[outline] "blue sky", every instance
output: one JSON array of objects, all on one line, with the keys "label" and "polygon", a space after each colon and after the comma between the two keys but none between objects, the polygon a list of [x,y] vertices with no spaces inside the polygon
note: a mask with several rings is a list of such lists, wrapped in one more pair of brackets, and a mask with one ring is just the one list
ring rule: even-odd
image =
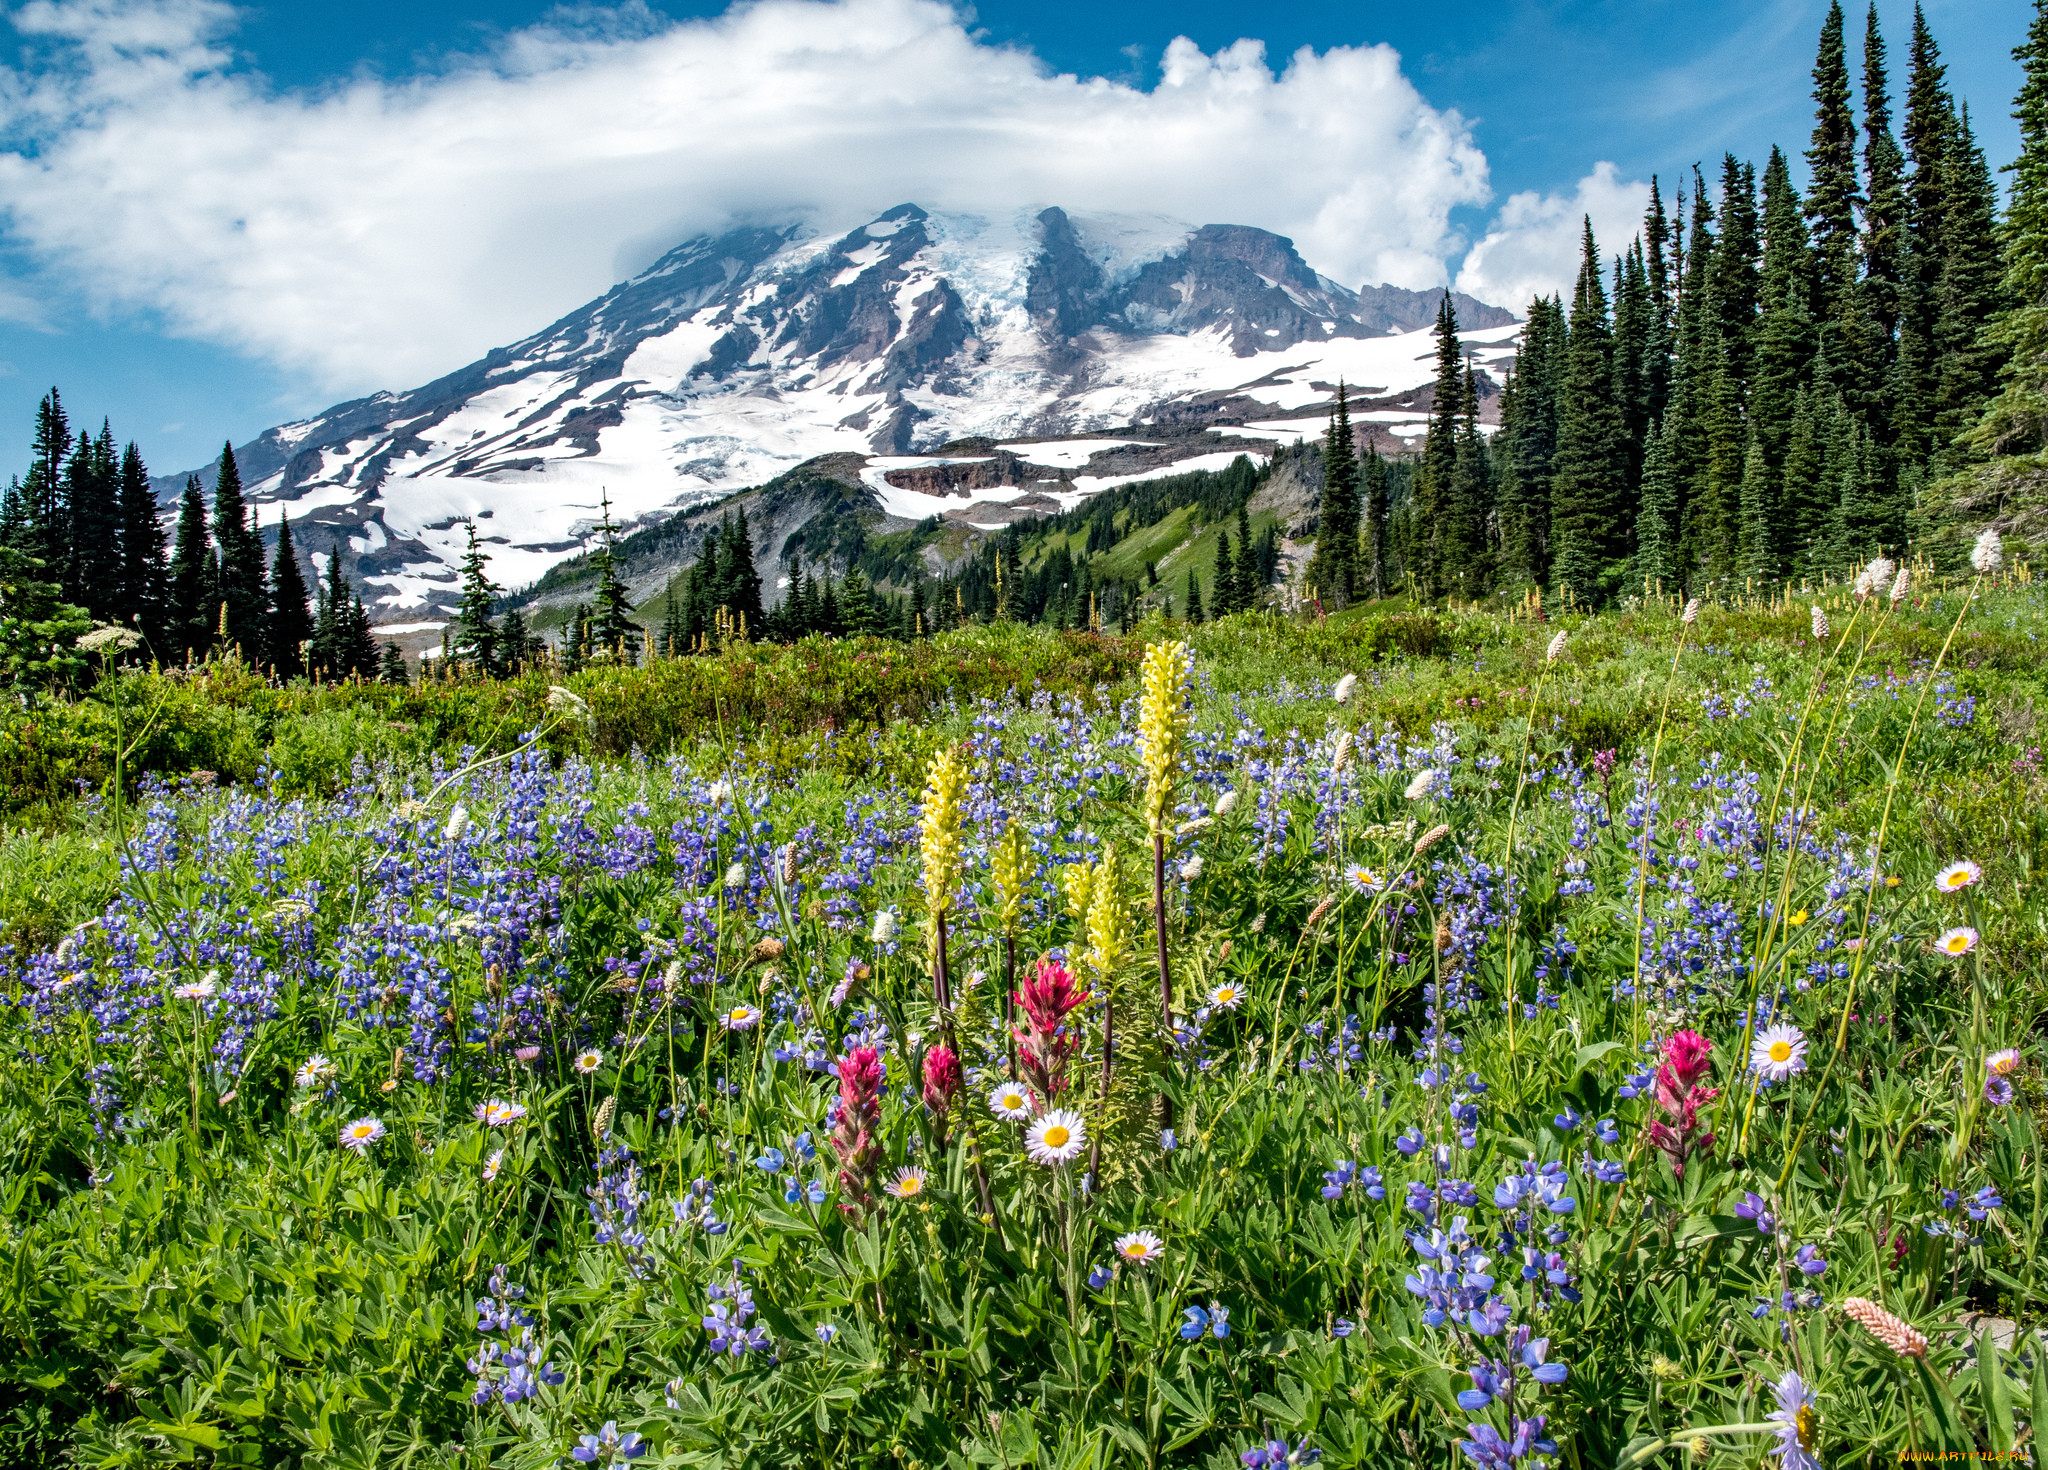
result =
[{"label": "blue sky", "polygon": [[[857,0],[831,14],[826,45],[851,57],[841,71],[790,73],[788,45],[825,15],[788,0],[744,34],[681,44],[670,24],[720,17],[725,7],[668,2],[568,9],[521,0],[382,0],[227,9],[211,0],[119,0],[69,9],[61,2],[23,10],[10,111],[0,202],[0,474],[22,465],[34,400],[55,381],[78,419],[109,415],[159,472],[185,468],[275,423],[362,391],[413,386],[573,307],[683,234],[735,216],[815,211],[818,219],[949,190],[963,207],[988,207],[1005,186],[1105,208],[1132,188],[1110,167],[1047,171],[968,138],[986,104],[985,132],[1017,127],[1000,94],[1016,91],[1019,113],[1071,112],[1077,148],[1100,126],[1100,94],[1038,82],[1003,49],[1023,50],[1054,71],[1108,79],[1157,212],[1258,224],[1295,235],[1312,263],[1344,280],[1446,278],[1509,300],[1569,265],[1563,242],[1584,208],[1616,230],[1641,207],[1637,183],[1733,152],[1759,159],[1774,141],[1796,156],[1810,130],[1809,69],[1825,5],[1806,0],[1714,5],[1672,3],[1312,5],[982,3],[949,30],[907,0]],[[855,150],[929,159],[931,190],[913,161],[846,186],[799,178],[780,194],[757,183],[778,167],[739,142],[781,126],[769,104],[663,113],[659,104],[709,73],[759,66],[758,95],[848,92],[810,121]],[[2014,152],[2012,48],[2032,8],[2022,0],[1938,0],[1927,13],[1994,164]],[[1243,51],[1183,84],[1192,64],[1166,54],[1177,35],[1213,60],[1243,37],[1264,42],[1264,68],[1280,74],[1297,48],[1393,47],[1399,72],[1358,64],[1245,81]],[[935,99],[911,146],[888,136],[935,78],[965,72],[972,91]],[[1911,6],[1880,4],[1898,92]],[[857,96],[863,66],[891,73],[904,96]],[[1159,99],[1205,88],[1206,125]],[[553,156],[523,173],[500,154],[530,155],[539,136]],[[553,107],[561,123],[523,134],[527,113]],[[1264,170],[1229,159],[1232,126]],[[888,63],[863,60],[870,35],[889,37]],[[1346,127],[1311,137],[1318,115],[1342,111]]]}]

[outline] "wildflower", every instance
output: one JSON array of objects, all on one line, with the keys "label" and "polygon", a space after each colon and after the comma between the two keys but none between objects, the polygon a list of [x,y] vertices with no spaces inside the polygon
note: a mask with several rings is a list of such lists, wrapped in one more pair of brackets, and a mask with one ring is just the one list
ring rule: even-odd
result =
[{"label": "wildflower", "polygon": [[727,1030],[744,1032],[752,1029],[762,1020],[762,1013],[758,1008],[741,1002],[734,1006],[721,1017],[721,1025]]},{"label": "wildflower", "polygon": [[530,1065],[538,1059],[542,1049],[536,1045],[526,1045],[515,1049],[514,1056],[521,1064]]},{"label": "wildflower", "polygon": [[316,1053],[310,1056],[294,1073],[294,1085],[302,1088],[320,1085],[337,1075],[338,1069],[325,1055]]},{"label": "wildflower", "polygon": [[815,1333],[818,1339],[822,1344],[829,1345],[835,1340],[839,1332],[839,1328],[833,1323],[820,1323],[815,1329]]},{"label": "wildflower", "polygon": [[1146,816],[1148,832],[1156,837],[1171,830],[1172,789],[1188,722],[1187,687],[1192,668],[1192,654],[1185,643],[1175,642],[1148,646],[1142,669],[1143,690],[1139,715],[1140,761],[1146,773]]},{"label": "wildflower", "polygon": [[896,940],[899,930],[898,920],[892,910],[882,909],[874,915],[870,935],[871,943],[884,944]]},{"label": "wildflower", "polygon": [[723,887],[729,889],[741,887],[745,881],[745,868],[738,862],[734,862],[728,868],[723,877]]},{"label": "wildflower", "polygon": [[1962,1202],[1971,1219],[1981,1221],[1987,1218],[1989,1211],[2003,1207],[2004,1201],[1998,1194],[1994,1186],[1986,1185],[1975,1194]]},{"label": "wildflower", "polygon": [[1350,1337],[1356,1330],[1356,1325],[1347,1319],[1339,1318],[1332,1324],[1331,1335],[1340,1340]]},{"label": "wildflower", "polygon": [[1081,1114],[1060,1108],[1047,1114],[1027,1129],[1026,1140],[1027,1152],[1032,1160],[1045,1166],[1061,1166],[1078,1156],[1087,1143],[1087,1134]]},{"label": "wildflower", "polygon": [[1113,1279],[1113,1273],[1110,1268],[1099,1264],[1091,1265],[1086,1279],[1087,1285],[1091,1290],[1100,1291],[1106,1288]]},{"label": "wildflower", "polygon": [[587,722],[593,718],[587,702],[572,691],[563,686],[550,685],[546,703],[548,708],[576,719]]},{"label": "wildflower", "polygon": [[1383,885],[1383,877],[1375,870],[1363,864],[1353,864],[1346,869],[1345,880],[1354,892],[1365,894],[1377,892]]},{"label": "wildflower", "polygon": [[1959,926],[1943,932],[1936,941],[1936,948],[1939,952],[1954,957],[1964,956],[1976,948],[1980,937],[1978,931],[1967,926]]},{"label": "wildflower", "polygon": [[1925,1359],[1930,1345],[1928,1339],[1910,1325],[1872,1301],[1858,1297],[1844,1299],[1842,1306],[1845,1313],[1896,1355]]},{"label": "wildflower", "polygon": [[1787,1024],[1776,1024],[1756,1035],[1752,1043],[1751,1070],[1770,1082],[1781,1082],[1804,1070],[1807,1039],[1797,1027]]},{"label": "wildflower", "polygon": [[1787,1370],[1775,1387],[1777,1408],[1765,1417],[1781,1426],[1775,1432],[1779,1445],[1771,1453],[1781,1459],[1783,1470],[1820,1470],[1819,1460],[1813,1455],[1819,1419],[1815,1408],[1816,1399],[1795,1370]]},{"label": "wildflower", "polygon": [[1507,1470],[1534,1453],[1548,1456],[1556,1453],[1556,1443],[1542,1437],[1547,1416],[1535,1416],[1529,1419],[1516,1418],[1513,1422],[1511,1435],[1505,1439],[1490,1423],[1475,1423],[1467,1425],[1473,1439],[1458,1441],[1458,1447],[1470,1461],[1486,1470]]},{"label": "wildflower", "polygon": [[460,840],[469,827],[470,819],[466,807],[458,804],[452,811],[443,830],[444,841],[452,843]]},{"label": "wildflower", "polygon": [[528,1109],[519,1103],[497,1100],[488,1100],[477,1105],[473,1111],[473,1116],[487,1127],[505,1127],[516,1123],[527,1117]]},{"label": "wildflower", "polygon": [[1562,1113],[1553,1118],[1554,1125],[1561,1131],[1568,1132],[1572,1131],[1583,1121],[1583,1117],[1567,1104]]},{"label": "wildflower", "polygon": [[1135,1265],[1145,1265],[1162,1258],[1165,1253],[1163,1242],[1156,1234],[1148,1230],[1138,1230],[1119,1236],[1115,1242],[1115,1249],[1122,1260]]},{"label": "wildflower", "polygon": [[1911,582],[1911,574],[1908,568],[1901,566],[1891,589],[1889,599],[1894,607],[1903,602],[1910,592]]},{"label": "wildflower", "polygon": [[1229,1337],[1228,1309],[1212,1301],[1206,1310],[1199,1306],[1191,1306],[1183,1310],[1185,1319],[1179,1330],[1179,1335],[1186,1340],[1200,1339],[1205,1333],[1221,1340]]},{"label": "wildflower", "polygon": [[1014,1084],[1006,1084],[997,1089],[989,1101],[990,1109],[997,1117],[1006,1121],[1019,1121],[1029,1118],[1033,1111],[1029,1095],[1020,1087]]},{"label": "wildflower", "polygon": [[763,1172],[772,1173],[779,1171],[785,1166],[786,1157],[780,1149],[768,1148],[753,1160],[754,1166]]},{"label": "wildflower", "polygon": [[217,971],[209,971],[206,976],[197,981],[184,983],[175,987],[173,993],[177,999],[197,1002],[211,999],[218,991]]},{"label": "wildflower", "polygon": [[1681,617],[1682,624],[1689,626],[1696,622],[1701,612],[1702,604],[1700,598],[1693,598],[1686,604]]},{"label": "wildflower", "polygon": [[74,646],[77,651],[88,654],[111,653],[117,654],[137,648],[142,642],[141,636],[132,630],[113,625],[105,625],[96,628],[77,639]]},{"label": "wildflower", "polygon": [[1419,800],[1428,796],[1436,777],[1436,772],[1429,768],[1424,768],[1413,777],[1403,793],[1406,800]]},{"label": "wildflower", "polygon": [[1599,1119],[1595,1125],[1595,1135],[1602,1143],[1611,1144],[1618,1142],[1619,1134],[1613,1119]]},{"label": "wildflower", "polygon": [[1811,606],[1811,627],[1812,637],[1816,640],[1823,640],[1830,635],[1830,624],[1822,608],[1818,604]]},{"label": "wildflower", "polygon": [[1987,527],[1978,537],[1971,553],[1971,564],[1978,573],[1987,575],[2001,569],[2003,561],[2001,537],[1995,528]]},{"label": "wildflower", "polygon": [[1802,908],[1797,910],[1787,918],[1787,923],[1794,927],[1799,927],[1808,922],[1810,915],[1808,910]]},{"label": "wildflower", "polygon": [[1941,870],[1934,881],[1937,891],[1945,893],[1956,892],[1975,884],[1982,879],[1982,868],[1974,862],[1966,859],[1954,862]]},{"label": "wildflower", "polygon": [[962,1068],[957,1054],[946,1046],[936,1046],[926,1052],[923,1063],[923,1101],[934,1117],[943,1122],[962,1086]]},{"label": "wildflower", "polygon": [[1160,1146],[1163,1152],[1174,1152],[1178,1147],[1175,1129],[1167,1128],[1160,1131]]},{"label": "wildflower", "polygon": [[1568,633],[1562,629],[1556,633],[1546,649],[1545,663],[1553,663],[1564,653],[1568,640]]},{"label": "wildflower", "polygon": [[1035,1105],[1042,1106],[1058,1098],[1065,1089],[1065,1066],[1080,1046],[1080,1038],[1067,1023],[1069,1015],[1089,999],[1089,992],[1075,988],[1073,976],[1065,967],[1048,960],[1040,960],[1033,975],[1025,979],[1015,994],[1016,1005],[1025,1014],[1026,1024],[1014,1030],[1018,1046],[1018,1063],[1033,1093]]},{"label": "wildflower", "polygon": [[1317,1463],[1321,1457],[1321,1449],[1310,1446],[1305,1438],[1291,1449],[1284,1439],[1269,1440],[1240,1454],[1240,1463],[1250,1470],[1285,1470],[1285,1467]]},{"label": "wildflower", "polygon": [[1331,773],[1333,777],[1342,775],[1349,765],[1354,745],[1354,738],[1351,732],[1345,731],[1339,735],[1333,754],[1331,764]]},{"label": "wildflower", "polygon": [[2015,1090],[2010,1080],[2003,1076],[1995,1075],[1987,1076],[1983,1089],[1983,1099],[1995,1106],[2006,1106],[2011,1104],[2015,1095]]},{"label": "wildflower", "polygon": [[879,1053],[871,1046],[856,1047],[837,1067],[840,1086],[837,1118],[829,1139],[840,1166],[840,1211],[859,1220],[870,1201],[866,1187],[880,1161],[880,1147],[876,1137],[881,1118],[880,1096],[885,1074]]},{"label": "wildflower", "polygon": [[883,1186],[884,1191],[897,1198],[906,1199],[917,1197],[924,1192],[928,1179],[927,1171],[921,1168],[906,1167],[898,1169],[894,1179]]},{"label": "wildflower", "polygon": [[373,1117],[364,1117],[344,1125],[340,1133],[340,1145],[360,1154],[367,1152],[370,1147],[385,1136],[387,1131],[381,1121]]},{"label": "wildflower", "polygon": [[1449,835],[1451,828],[1446,824],[1440,824],[1425,832],[1417,841],[1414,848],[1413,855],[1418,858],[1424,855],[1441,840]]},{"label": "wildflower", "polygon": [[482,1181],[486,1183],[494,1182],[501,1172],[505,1151],[501,1149],[494,1152],[486,1159],[481,1172]]},{"label": "wildflower", "polygon": [[1734,1213],[1736,1217],[1755,1221],[1759,1233],[1768,1236],[1775,1235],[1776,1219],[1770,1212],[1768,1202],[1753,1192],[1746,1191],[1744,1200],[1735,1206]]},{"label": "wildflower", "polygon": [[1214,815],[1220,818],[1224,817],[1234,810],[1238,802],[1238,793],[1234,788],[1224,792],[1216,801],[1213,808]]},{"label": "wildflower", "polygon": [[1179,867],[1179,875],[1183,881],[1191,883],[1197,880],[1201,876],[1204,866],[1204,859],[1198,854],[1183,862]]},{"label": "wildflower", "polygon": [[1219,983],[1212,991],[1209,998],[1212,1007],[1222,1010],[1233,1010],[1243,1001],[1243,988],[1229,982]]},{"label": "wildflower", "polygon": [[2017,1071],[2021,1063],[2020,1053],[2015,1049],[2006,1049],[1990,1053],[1986,1059],[1986,1068],[1989,1073],[1996,1076],[2007,1076]]},{"label": "wildflower", "polygon": [[1803,1274],[1816,1277],[1824,1274],[1829,1263],[1818,1255],[1817,1247],[1809,1243],[1798,1248],[1794,1255],[1793,1263]]},{"label": "wildflower", "polygon": [[578,1073],[584,1075],[594,1074],[600,1067],[603,1059],[601,1051],[594,1047],[580,1052],[573,1058],[572,1067]]},{"label": "wildflower", "polygon": [[1858,575],[1853,585],[1854,595],[1860,599],[1869,597],[1892,580],[1896,567],[1889,559],[1880,556],[1871,560]]},{"label": "wildflower", "polygon": [[1335,703],[1342,704],[1347,703],[1356,686],[1357,676],[1353,673],[1347,673],[1339,679],[1333,689],[1332,698]]},{"label": "wildflower", "polygon": [[1699,1111],[1720,1095],[1718,1090],[1701,1085],[1710,1073],[1711,1042],[1696,1032],[1682,1029],[1667,1040],[1664,1060],[1656,1071],[1654,1100],[1666,1118],[1650,1122],[1647,1132],[1648,1141],[1670,1159],[1675,1177],[1682,1178],[1686,1159],[1695,1153],[1710,1153],[1716,1136],[1700,1129]]},{"label": "wildflower", "polygon": [[622,1435],[615,1421],[607,1421],[597,1435],[580,1435],[578,1446],[571,1450],[572,1458],[585,1463],[614,1464],[623,1460],[636,1459],[645,1454],[648,1447],[637,1433],[627,1432]]}]

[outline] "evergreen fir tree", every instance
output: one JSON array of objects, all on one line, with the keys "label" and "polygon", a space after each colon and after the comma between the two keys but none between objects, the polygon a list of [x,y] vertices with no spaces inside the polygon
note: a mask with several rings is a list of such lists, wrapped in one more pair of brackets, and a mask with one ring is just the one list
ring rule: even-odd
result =
[{"label": "evergreen fir tree", "polygon": [[840,588],[839,605],[844,634],[853,637],[873,636],[877,630],[877,615],[871,587],[864,573],[858,566],[851,567]]},{"label": "evergreen fir tree", "polygon": [[1662,419],[1669,401],[1674,322],[1673,282],[1666,256],[1675,242],[1656,175],[1652,174],[1651,201],[1645,217],[1640,251],[1648,302],[1647,342],[1644,352],[1642,423],[1645,433]]},{"label": "evergreen fir tree", "polygon": [[532,637],[522,608],[515,603],[508,608],[498,631],[498,658],[502,672],[508,676],[519,674],[533,654]]},{"label": "evergreen fir tree", "polygon": [[1199,625],[1205,621],[1201,590],[1193,567],[1188,570],[1185,601],[1185,619],[1192,624]]},{"label": "evergreen fir tree", "polygon": [[21,495],[25,507],[24,532],[18,548],[41,561],[46,570],[62,567],[68,539],[64,519],[64,467],[72,449],[68,419],[55,386],[39,403],[33,438],[31,462]]},{"label": "evergreen fir tree", "polygon": [[[343,625],[349,589],[342,573],[342,547],[337,537],[328,558],[326,572],[317,589],[313,632],[307,657],[309,673],[317,679],[333,681],[346,676]],[[444,656],[452,656],[449,639],[444,629]]]},{"label": "evergreen fir tree", "polygon": [[19,476],[11,476],[5,492],[0,492],[0,548],[20,549],[26,544],[32,527],[28,500]]},{"label": "evergreen fir tree", "polygon": [[912,575],[910,606],[912,636],[929,637],[932,631],[925,587],[925,580],[921,573],[914,571]]},{"label": "evergreen fir tree", "polygon": [[1976,421],[1996,386],[2002,353],[1985,334],[2003,305],[2000,290],[2002,267],[1996,211],[1996,193],[1986,160],[1970,129],[1968,109],[1963,107],[1945,157],[1947,215],[1943,222],[1943,262],[1937,284],[1934,341],[1936,356],[1934,435],[1942,450]]},{"label": "evergreen fir tree", "polygon": [[406,660],[396,641],[388,640],[382,644],[377,675],[379,682],[389,685],[404,686],[410,683],[410,674]]},{"label": "evergreen fir tree", "polygon": [[170,569],[170,604],[166,642],[171,659],[204,653],[212,644],[217,602],[205,503],[198,477],[188,475],[182,496]]},{"label": "evergreen fir tree", "polygon": [[[1238,536],[1232,611],[1251,611],[1257,606],[1259,590],[1265,583],[1260,574],[1253,542],[1247,500],[1238,505],[1237,518]],[[1357,564],[1359,568],[1359,584],[1354,590],[1361,596],[1373,595],[1369,560],[1361,558]],[[1361,472],[1362,511],[1369,514],[1371,497],[1369,473]],[[1369,537],[1369,528],[1361,534]]]},{"label": "evergreen fir tree", "polygon": [[1782,483],[1786,490],[1783,508],[1783,546],[1787,575],[1801,577],[1814,575],[1823,569],[1826,531],[1834,512],[1825,478],[1824,432],[1816,417],[1814,398],[1803,389],[1796,394],[1782,472]]},{"label": "evergreen fir tree", "polygon": [[1484,594],[1491,586],[1491,563],[1488,529],[1493,520],[1491,483],[1485,442],[1478,429],[1478,397],[1475,377],[1468,363],[1461,391],[1462,409],[1447,507],[1450,534],[1446,538],[1445,589],[1470,599]]},{"label": "evergreen fir tree", "polygon": [[1766,464],[1763,446],[1753,432],[1746,452],[1739,496],[1739,548],[1736,571],[1748,585],[1761,586],[1775,582],[1778,574],[1773,530],[1774,508],[1774,488]]},{"label": "evergreen fir tree", "polygon": [[1901,455],[1909,461],[1922,461],[1935,450],[1939,351],[1936,343],[1941,279],[1945,262],[1949,186],[1956,173],[1949,159],[1957,122],[1937,44],[1919,6],[1915,7],[1905,111],[1904,144],[1913,168],[1907,188],[1897,350],[1887,391],[1891,401],[1891,435]]},{"label": "evergreen fir tree", "polygon": [[119,474],[109,425],[104,425],[98,440],[81,431],[63,476],[64,555],[60,564],[65,599],[84,608],[96,621],[111,622],[120,619],[120,547]]},{"label": "evergreen fir tree", "polygon": [[1624,425],[1615,394],[1611,336],[1598,256],[1588,216],[1583,223],[1582,261],[1571,314],[1564,366],[1560,378],[1560,420],[1551,487],[1551,525],[1555,548],[1554,584],[1580,602],[1592,603],[1601,597],[1600,577],[1610,557],[1622,551],[1626,526],[1616,526],[1624,514],[1626,448]]},{"label": "evergreen fir tree", "polygon": [[[1361,471],[1363,536],[1362,548],[1364,581],[1370,596],[1380,599],[1390,594],[1390,576],[1388,534],[1390,507],[1386,468],[1376,446],[1369,446]],[[1275,568],[1267,563],[1263,543],[1254,589],[1270,584]],[[1249,527],[1241,508],[1241,528]],[[1273,540],[1270,528],[1267,540]]]},{"label": "evergreen fir tree", "polygon": [[220,615],[229,645],[240,649],[243,657],[253,662],[263,659],[267,646],[265,625],[268,600],[267,571],[260,536],[252,525],[231,445],[224,444],[217,472],[213,508],[213,536],[218,549],[217,595],[224,610]]},{"label": "evergreen fir tree", "polygon": [[480,675],[491,676],[500,673],[506,665],[500,650],[500,633],[492,615],[502,588],[490,579],[485,569],[489,558],[480,547],[473,518],[466,523],[467,545],[461,568],[461,591],[452,646],[453,656]]},{"label": "evergreen fir tree", "polygon": [[1452,561],[1461,552],[1459,528],[1454,521],[1453,479],[1456,471],[1458,435],[1463,415],[1465,369],[1454,310],[1447,292],[1442,295],[1435,324],[1436,364],[1430,420],[1413,489],[1412,545],[1409,552],[1411,578],[1420,597],[1434,599],[1456,584],[1457,565]]},{"label": "evergreen fir tree", "polygon": [[1236,597],[1237,566],[1228,530],[1220,530],[1217,539],[1211,585],[1212,611],[1217,618],[1237,612]]},{"label": "evergreen fir tree", "polygon": [[[1832,0],[1821,33],[1813,75],[1816,122],[1806,155],[1811,181],[1805,203],[1815,255],[1815,314],[1832,332],[1847,339],[1859,334],[1857,207],[1862,205],[1856,170],[1856,125],[1851,109],[1843,14],[1839,0]],[[1766,282],[1765,301],[1768,310],[1773,283]]]},{"label": "evergreen fir tree", "polygon": [[672,580],[665,594],[663,615],[656,652],[665,657],[676,657],[690,652],[691,640],[687,625],[687,601],[678,603],[675,585]]},{"label": "evergreen fir tree", "polygon": [[170,616],[170,593],[164,532],[146,467],[134,442],[128,443],[122,457],[118,503],[120,527],[119,619],[141,632],[150,650],[160,659],[175,656],[167,639]]},{"label": "evergreen fir tree", "polygon": [[614,535],[607,494],[601,501],[603,541],[595,556],[597,575],[594,616],[589,631],[594,650],[591,656],[611,658],[627,664],[637,663],[641,644],[641,629],[632,619],[630,600],[614,561]]},{"label": "evergreen fir tree", "polygon": [[1324,477],[1315,551],[1310,562],[1309,582],[1330,609],[1347,606],[1354,591],[1359,528],[1358,473],[1345,385],[1340,381],[1338,399],[1326,436],[1323,467]]},{"label": "evergreen fir tree", "polygon": [[374,680],[378,674],[379,657],[368,614],[359,594],[352,590],[348,598],[346,614],[338,619],[340,660],[348,675],[367,680]]},{"label": "evergreen fir tree", "polygon": [[1864,163],[1867,191],[1861,241],[1863,314],[1870,326],[1873,351],[1862,390],[1867,398],[1879,392],[1887,379],[1895,357],[1902,285],[1906,199],[1904,156],[1892,131],[1885,49],[1874,0],[1868,11],[1863,67]]},{"label": "evergreen fir tree", "polygon": [[272,561],[267,626],[269,641],[266,660],[278,679],[288,680],[306,673],[305,659],[314,631],[314,621],[308,607],[308,590],[300,569],[287,515],[280,507],[278,539]]},{"label": "evergreen fir tree", "polygon": [[762,581],[756,568],[750,530],[744,508],[740,508],[724,538],[723,566],[724,602],[735,616],[742,617],[750,630],[758,629],[763,620]]},{"label": "evergreen fir tree", "polygon": [[1631,574],[1652,594],[1671,596],[1682,586],[1677,550],[1677,514],[1672,462],[1672,432],[1669,424],[1660,424],[1651,431],[1645,456],[1641,494],[1635,525],[1636,554]]}]

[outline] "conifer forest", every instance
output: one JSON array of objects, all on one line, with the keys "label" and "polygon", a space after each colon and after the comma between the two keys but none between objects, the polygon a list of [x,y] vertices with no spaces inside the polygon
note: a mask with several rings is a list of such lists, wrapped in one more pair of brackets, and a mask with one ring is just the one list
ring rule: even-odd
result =
[{"label": "conifer forest", "polygon": [[1320,437],[1121,484],[994,529],[876,517],[816,464],[655,525],[598,513],[587,551],[514,588],[472,519],[445,628],[379,627],[376,590],[244,484],[234,449],[169,493],[111,424],[79,425],[52,389],[0,523],[0,1469],[156,1467],[1233,1470],[1307,1465],[1783,1469],[2034,1460],[2048,1416],[2048,696],[2038,558],[2048,527],[2048,0],[2015,44],[2021,156],[1994,169],[1922,14],[1902,39],[1829,8],[1818,39],[1809,140],[1660,177],[1622,249],[1585,226],[1576,286],[1529,303],[1512,371],[1483,378],[1443,295],[1426,435],[1392,449],[1345,385]]}]

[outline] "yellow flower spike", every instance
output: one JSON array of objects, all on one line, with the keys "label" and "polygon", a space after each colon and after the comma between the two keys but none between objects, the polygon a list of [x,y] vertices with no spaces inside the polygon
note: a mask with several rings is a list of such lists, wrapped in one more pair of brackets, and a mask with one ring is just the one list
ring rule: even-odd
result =
[{"label": "yellow flower spike", "polygon": [[1157,836],[1172,832],[1171,797],[1188,723],[1187,696],[1193,656],[1184,642],[1149,645],[1142,667],[1143,692],[1140,711],[1139,736],[1140,756],[1147,776],[1146,813],[1149,834]]},{"label": "yellow flower spike", "polygon": [[1105,847],[1102,859],[1093,874],[1091,901],[1086,915],[1089,944],[1088,962],[1105,983],[1128,956],[1128,917],[1122,896],[1114,847]]},{"label": "yellow flower spike", "polygon": [[1085,861],[1064,866],[1061,875],[1069,915],[1078,923],[1086,921],[1091,905],[1094,871]]},{"label": "yellow flower spike", "polygon": [[996,915],[1000,931],[1004,936],[1014,936],[1020,931],[1028,856],[1027,837],[1022,823],[1013,819],[995,844],[991,856],[991,875],[997,894]]},{"label": "yellow flower spike", "polygon": [[961,855],[960,832],[961,808],[968,782],[967,770],[952,747],[944,748],[935,756],[929,768],[919,825],[927,912],[935,918],[949,911],[961,878]]}]

